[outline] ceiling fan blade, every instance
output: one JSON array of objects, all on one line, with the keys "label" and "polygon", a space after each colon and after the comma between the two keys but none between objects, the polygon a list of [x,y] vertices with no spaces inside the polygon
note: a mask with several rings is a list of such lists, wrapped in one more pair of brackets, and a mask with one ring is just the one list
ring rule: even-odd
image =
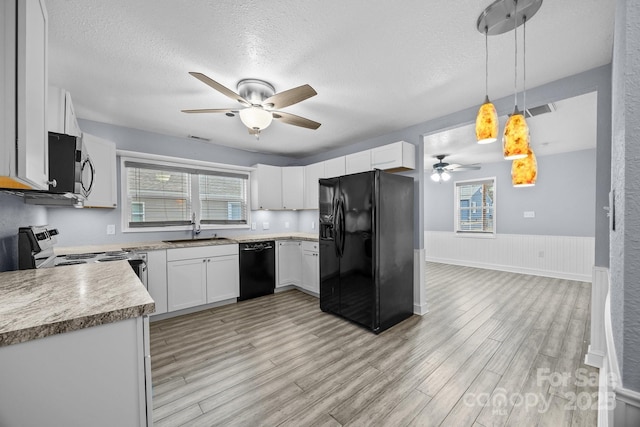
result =
[{"label": "ceiling fan blade", "polygon": [[275,94],[263,101],[262,106],[268,109],[280,109],[297,103],[314,96],[318,94],[312,87],[307,84]]},{"label": "ceiling fan blade", "polygon": [[217,82],[205,75],[201,73],[197,72],[189,72],[189,74],[216,90],[228,97],[240,103],[245,106],[250,106],[251,104],[246,100],[238,94]]},{"label": "ceiling fan blade", "polygon": [[237,111],[238,110],[226,109],[189,109],[185,110],[181,110],[182,112],[187,113],[236,113]]},{"label": "ceiling fan blade", "polygon": [[273,118],[282,122],[288,124],[311,129],[315,130],[321,126],[321,124],[312,120],[308,119],[288,113],[277,111],[279,112],[273,112]]},{"label": "ceiling fan blade", "polygon": [[446,169],[453,172],[458,171],[462,171],[477,170],[481,169],[481,165],[479,164],[459,165],[461,164],[452,164],[448,166],[447,165]]}]

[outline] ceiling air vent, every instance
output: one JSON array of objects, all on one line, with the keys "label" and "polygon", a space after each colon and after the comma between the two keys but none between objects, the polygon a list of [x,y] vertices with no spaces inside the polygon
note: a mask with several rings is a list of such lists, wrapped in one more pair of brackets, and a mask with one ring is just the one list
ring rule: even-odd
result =
[{"label": "ceiling air vent", "polygon": [[527,109],[526,112],[525,117],[527,118],[537,116],[543,114],[554,112],[556,111],[556,109],[555,104],[551,103],[547,103],[549,104],[545,104]]}]

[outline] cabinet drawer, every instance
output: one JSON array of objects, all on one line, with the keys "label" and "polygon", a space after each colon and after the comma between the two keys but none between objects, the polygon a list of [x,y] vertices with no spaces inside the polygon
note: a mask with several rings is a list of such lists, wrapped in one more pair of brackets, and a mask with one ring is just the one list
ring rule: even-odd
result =
[{"label": "cabinet drawer", "polygon": [[238,244],[228,244],[226,245],[221,245],[203,246],[171,249],[167,249],[167,261],[186,260],[186,259],[201,258],[230,255],[238,255]]},{"label": "cabinet drawer", "polygon": [[302,249],[305,251],[309,251],[318,252],[319,245],[318,242],[312,241],[302,241]]}]

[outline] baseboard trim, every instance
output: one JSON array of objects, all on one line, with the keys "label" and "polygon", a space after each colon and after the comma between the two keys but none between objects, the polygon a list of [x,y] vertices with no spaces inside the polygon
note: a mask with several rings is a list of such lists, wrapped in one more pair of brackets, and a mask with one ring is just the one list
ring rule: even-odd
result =
[{"label": "baseboard trim", "polygon": [[171,312],[164,313],[155,315],[151,315],[149,318],[150,322],[158,321],[180,316],[187,314],[190,314],[216,307],[237,303],[237,298],[232,298],[226,300],[200,305]]},{"label": "baseboard trim", "polygon": [[585,282],[592,282],[592,276],[571,273],[543,270],[533,269],[503,265],[463,261],[460,260],[426,256],[424,260],[431,262],[455,265],[493,270],[524,274],[547,277]]},{"label": "baseboard trim", "polygon": [[591,345],[589,345],[587,354],[585,356],[585,364],[590,366],[595,367],[600,369],[603,365],[605,358],[605,354],[601,352],[593,350]]},{"label": "baseboard trim", "polygon": [[414,314],[421,316],[428,313],[427,305],[425,304],[420,305],[414,304],[413,309]]}]

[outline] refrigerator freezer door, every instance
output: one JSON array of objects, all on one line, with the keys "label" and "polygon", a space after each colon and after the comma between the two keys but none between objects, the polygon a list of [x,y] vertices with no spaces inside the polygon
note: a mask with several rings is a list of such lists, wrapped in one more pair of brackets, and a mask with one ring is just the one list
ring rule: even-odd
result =
[{"label": "refrigerator freezer door", "polygon": [[337,223],[337,214],[338,202],[340,194],[339,178],[332,178],[330,179],[321,179],[319,185],[319,197],[320,231],[319,235],[320,271],[320,307],[322,311],[340,314],[340,282],[339,278],[340,270],[340,263],[338,246],[339,236],[335,236],[338,230]]}]

